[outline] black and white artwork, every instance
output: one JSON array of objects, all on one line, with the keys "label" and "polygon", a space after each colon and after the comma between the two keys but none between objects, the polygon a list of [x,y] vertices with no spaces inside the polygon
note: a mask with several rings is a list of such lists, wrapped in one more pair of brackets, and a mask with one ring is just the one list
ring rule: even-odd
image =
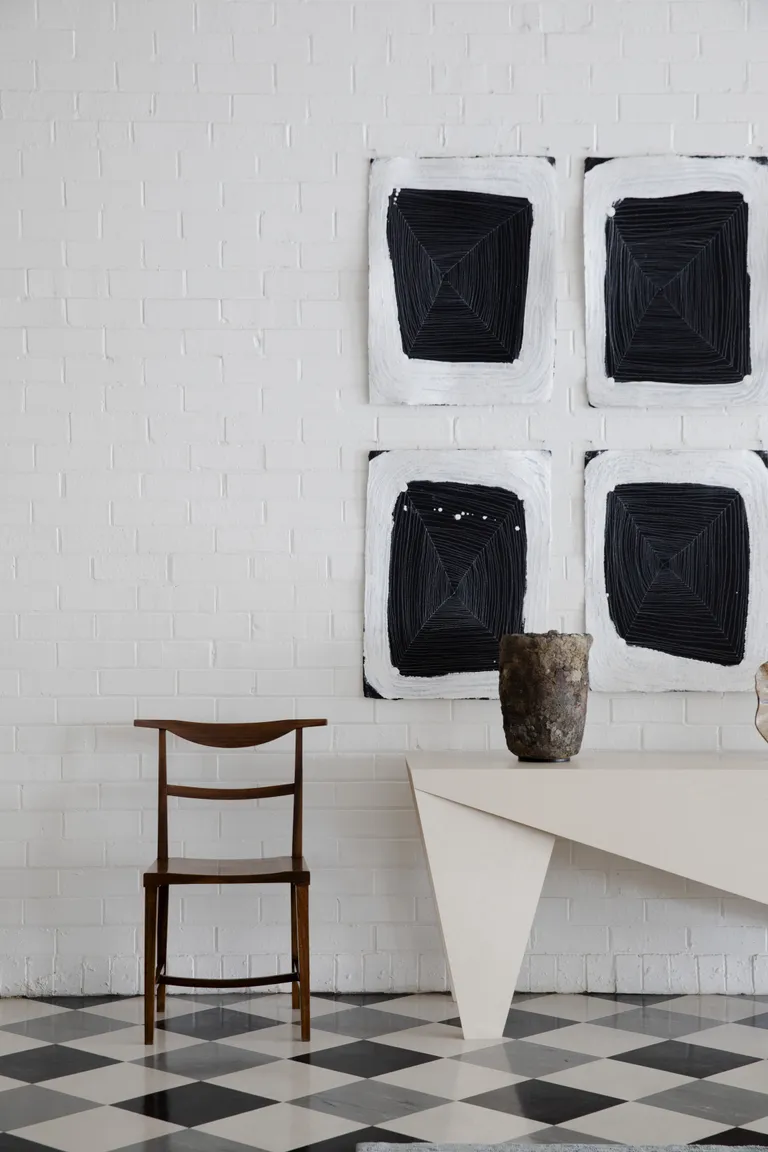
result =
[{"label": "black and white artwork", "polygon": [[584,202],[587,370],[589,398],[593,405],[717,406],[766,398],[766,308],[768,300],[768,169],[760,158],[663,156],[586,160]]},{"label": "black and white artwork", "polygon": [[768,467],[764,453],[746,450],[712,452],[635,452],[609,451],[588,455],[586,469],[586,624],[594,639],[590,662],[591,687],[602,691],[751,690],[754,671],[768,649]]},{"label": "black and white artwork", "polygon": [[548,399],[552,383],[555,325],[554,295],[555,178],[552,163],[541,157],[478,157],[474,158],[394,159],[372,161],[370,183],[369,375],[372,402],[399,404],[460,404],[531,403]]},{"label": "black and white artwork", "polygon": [[366,537],[364,667],[366,695],[388,698],[491,698],[498,695],[498,642],[504,633],[545,629],[550,527],[550,466],[548,453],[531,451],[395,451],[373,453],[369,467]]}]

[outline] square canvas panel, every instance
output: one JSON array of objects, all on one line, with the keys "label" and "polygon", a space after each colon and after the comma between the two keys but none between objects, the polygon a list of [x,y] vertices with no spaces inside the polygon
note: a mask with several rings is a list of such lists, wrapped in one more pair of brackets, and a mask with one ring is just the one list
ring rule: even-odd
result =
[{"label": "square canvas panel", "polygon": [[498,696],[498,647],[503,633],[545,630],[550,528],[550,465],[548,453],[504,451],[404,451],[373,453],[369,467],[366,546],[364,669],[366,695],[388,698],[492,698]]},{"label": "square canvas panel", "polygon": [[553,165],[542,157],[478,157],[474,158],[394,159],[372,161],[370,183],[369,373],[372,402],[400,404],[461,404],[532,403],[548,399],[551,392],[555,335],[555,182]]},{"label": "square canvas panel", "polygon": [[711,406],[768,399],[766,316],[768,304],[768,169],[761,158],[665,156],[586,160],[584,203],[587,379],[590,402],[594,405],[652,406]]},{"label": "square canvas panel", "polygon": [[654,691],[677,690],[719,691],[752,690],[756,667],[768,657],[768,472],[765,454],[749,450],[714,452],[637,452],[609,451],[588,455],[586,469],[586,626],[595,638],[590,658],[591,686],[600,691]]}]

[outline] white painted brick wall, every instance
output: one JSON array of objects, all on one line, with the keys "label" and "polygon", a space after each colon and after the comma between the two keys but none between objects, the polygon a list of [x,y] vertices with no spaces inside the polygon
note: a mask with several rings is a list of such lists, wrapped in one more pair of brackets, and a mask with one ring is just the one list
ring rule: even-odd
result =
[{"label": "white painted brick wall", "polygon": [[[373,702],[360,697],[362,546],[367,450],[374,447],[551,447],[555,466],[552,625],[583,627],[581,468],[588,447],[760,447],[768,434],[765,413],[623,413],[588,409],[584,385],[580,208],[581,159],[585,153],[765,151],[768,9],[762,0],[3,0],[0,9],[0,401],[3,428],[0,578],[0,991],[133,992],[139,987],[140,867],[153,857],[155,749],[152,738],[129,727],[137,713],[232,721],[321,713],[332,726],[308,735],[307,853],[313,864],[314,984],[323,989],[441,989],[446,971],[404,771],[406,748],[500,748],[503,744],[497,704],[478,702]],[[561,194],[557,382],[554,401],[542,409],[376,409],[366,403],[366,191],[370,155],[520,152],[554,154]],[[522,978],[532,990],[768,991],[768,915],[763,909],[565,842],[557,847]],[[212,895],[190,890],[171,899],[173,967],[185,976],[267,973],[286,963],[288,902],[270,893]],[[587,740],[597,748],[758,749],[749,696],[593,696]],[[283,805],[205,810],[188,803],[173,809],[173,847],[198,855],[282,850]],[[175,761],[179,779],[274,780],[290,769],[287,750],[216,756],[201,748]]]}]

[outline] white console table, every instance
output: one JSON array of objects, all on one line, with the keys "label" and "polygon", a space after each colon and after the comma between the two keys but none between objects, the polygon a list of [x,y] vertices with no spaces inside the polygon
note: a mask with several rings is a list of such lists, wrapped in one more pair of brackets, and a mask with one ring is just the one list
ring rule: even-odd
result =
[{"label": "white console table", "polygon": [[556,836],[563,837],[760,902],[768,903],[768,747],[765,752],[711,754],[662,752],[582,753],[567,764],[529,764],[504,753],[409,753],[407,762],[444,940],[453,989],[466,1039],[501,1037]]}]

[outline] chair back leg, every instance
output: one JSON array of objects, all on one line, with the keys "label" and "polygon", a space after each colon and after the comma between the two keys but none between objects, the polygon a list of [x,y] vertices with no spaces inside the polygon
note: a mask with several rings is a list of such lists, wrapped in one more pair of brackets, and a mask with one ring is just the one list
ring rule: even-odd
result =
[{"label": "chair back leg", "polygon": [[144,950],[144,1002],[145,1044],[149,1045],[153,1044],[154,1030],[156,960],[157,911],[157,889],[149,884],[145,889],[145,927]]},{"label": "chair back leg", "polygon": [[296,887],[298,943],[299,988],[301,1041],[310,1041],[310,964],[308,884],[303,884]]},{"label": "chair back leg", "polygon": [[[290,891],[291,948],[291,966],[293,972],[299,972],[297,911],[296,886],[291,883]],[[294,981],[291,986],[291,1005],[294,1010],[299,1008],[299,982]]]}]

